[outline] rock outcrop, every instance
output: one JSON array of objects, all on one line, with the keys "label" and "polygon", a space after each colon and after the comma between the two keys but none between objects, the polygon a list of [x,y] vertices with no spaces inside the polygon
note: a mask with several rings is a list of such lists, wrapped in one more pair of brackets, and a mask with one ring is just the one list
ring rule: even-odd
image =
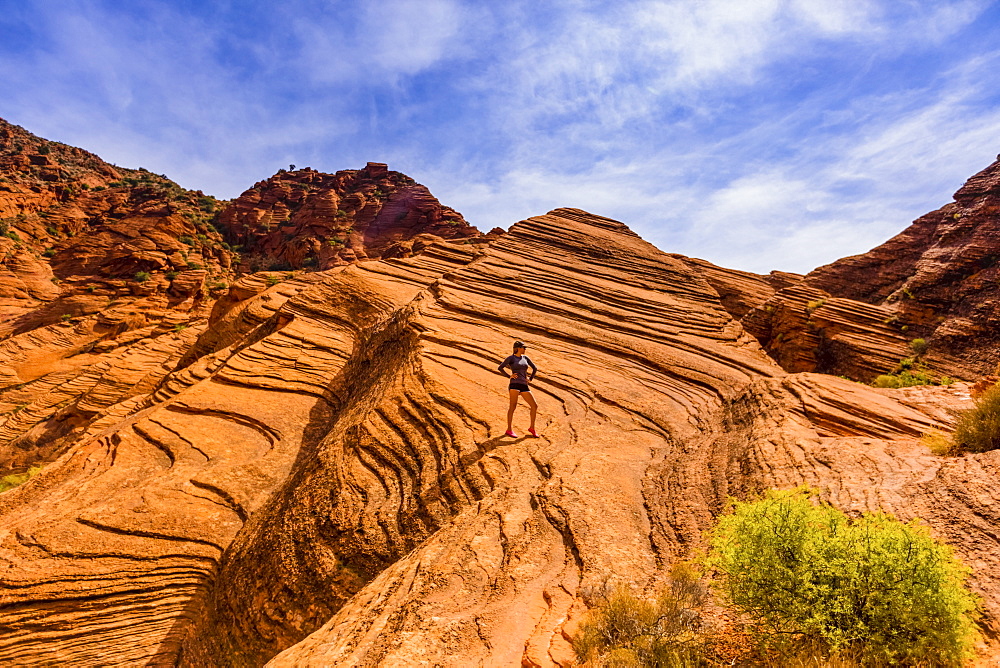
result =
[{"label": "rock outcrop", "polygon": [[[673,562],[696,551],[729,497],[809,483],[846,512],[884,509],[904,519],[921,517],[971,565],[989,639],[1000,634],[999,453],[937,458],[919,440],[928,431],[949,429],[985,383],[881,391],[828,373],[866,380],[911,354],[911,338],[929,338],[928,365],[970,379],[994,362],[990,335],[993,283],[998,165],[971,179],[952,203],[873,252],[801,276],[778,272],[763,277],[661,252],[616,221],[565,208],[483,235],[412,180],[377,163],[329,175],[306,169],[281,172],[229,203],[180,188],[162,176],[111,166],[85,151],[39,139],[15,126],[0,122],[0,473],[46,464],[26,483],[0,495],[0,663],[22,665],[444,665],[570,666],[576,661],[569,640],[587,608],[585,592],[611,579],[651,593]],[[506,380],[494,370],[514,339],[526,340],[538,366],[539,438],[505,438]]]},{"label": "rock outcrop", "polygon": [[747,314],[743,322],[786,369],[822,371],[865,380],[894,369],[901,358],[912,356],[908,343],[917,337],[926,340],[928,347],[921,360],[934,372],[968,380],[996,371],[1000,361],[1000,159],[972,178],[956,192],[954,202],[923,216],[898,235],[865,254],[845,258],[811,272],[799,282]]},{"label": "rock outcrop", "polygon": [[[233,281],[263,257],[269,266],[310,265],[296,249],[319,234],[334,266],[371,255],[410,256],[443,238],[460,238],[473,245],[491,240],[467,224],[456,211],[440,205],[424,187],[382,165],[330,175],[307,169],[277,175],[230,204],[199,192],[184,190],[162,175],[114,166],[83,150],[39,138],[0,119],[0,475],[50,461],[83,434],[109,407],[141,399],[191,351],[218,299],[228,300]],[[279,211],[291,212],[296,225],[268,236],[245,231],[248,220],[271,221]],[[227,240],[237,237],[251,248],[242,256]],[[295,272],[283,272],[266,277],[277,283]],[[340,245],[325,232],[343,233]]]},{"label": "rock outcrop", "polygon": [[[925,516],[975,569],[975,587],[985,596],[988,628],[996,627],[1000,592],[1000,550],[991,526],[1000,510],[991,480],[1000,464],[994,452],[952,460],[933,457],[918,440],[921,433],[951,423],[950,407],[969,404],[965,386],[890,392],[821,374],[786,374],[726,311],[709,282],[688,263],[660,252],[614,221],[567,208],[517,224],[487,246],[438,241],[416,256],[342,266],[269,285],[259,274],[236,282],[186,356],[139,404],[111,412],[34,479],[0,497],[2,580],[0,659],[84,665],[128,663],[199,665],[570,665],[574,659],[568,638],[586,608],[580,593],[609,577],[651,589],[673,561],[694,549],[730,496],[809,481],[847,511],[883,508],[904,517]],[[504,439],[505,381],[494,369],[515,337],[528,341],[537,364],[541,438]]]},{"label": "rock outcrop", "polygon": [[220,216],[220,222],[227,234],[244,252],[243,268],[247,270],[316,268],[325,269],[359,260],[409,256],[436,240],[465,238],[471,241],[487,240],[457,212],[443,205],[422,185],[380,163],[369,163],[364,169],[339,171],[335,174],[324,174],[308,168],[281,172],[267,180],[256,184],[233,202]]},{"label": "rock outcrop", "polygon": [[148,392],[168,373],[204,325],[213,300],[232,280],[232,253],[211,223],[219,203],[214,198],[183,189],[161,175],[112,166],[86,151],[36,137],[19,127],[0,120],[0,473],[24,470],[35,463],[48,461],[70,444],[109,408]]}]

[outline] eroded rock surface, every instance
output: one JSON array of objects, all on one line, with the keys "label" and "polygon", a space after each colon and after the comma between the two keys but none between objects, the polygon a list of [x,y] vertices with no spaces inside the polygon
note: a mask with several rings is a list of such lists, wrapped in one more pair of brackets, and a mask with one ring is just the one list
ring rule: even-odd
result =
[{"label": "eroded rock surface", "polygon": [[[774,299],[748,314],[743,323],[787,369],[824,371],[867,381],[877,374],[891,371],[901,357],[910,356],[908,342],[923,337],[929,345],[923,360],[935,372],[969,380],[995,371],[1000,363],[1000,179],[1000,159],[973,177],[955,193],[955,201],[914,221],[906,230],[865,254],[845,258],[810,272],[799,284],[777,293]],[[823,300],[824,308],[806,306]]]},{"label": "eroded rock surface", "polygon": [[287,172],[283,170],[270,179],[257,183],[238,198],[220,215],[220,224],[244,251],[243,267],[249,270],[314,268],[325,269],[359,260],[387,257],[406,257],[441,238],[478,240],[483,236],[465,221],[461,214],[441,204],[426,188],[404,174],[389,170],[385,164],[369,163],[364,169],[325,174],[308,168]]},{"label": "eroded rock surface", "polygon": [[[51,461],[114,405],[134,407],[181,361],[193,359],[192,343],[203,332],[218,299],[225,305],[243,293],[233,283],[261,257],[268,266],[309,266],[301,249],[320,238],[333,267],[370,256],[410,257],[445,237],[463,239],[472,246],[490,241],[413,180],[377,164],[332,175],[306,169],[276,175],[231,204],[185,188],[147,170],[117,167],[86,151],[37,137],[0,119],[0,475],[27,470],[30,466]],[[271,236],[245,230],[252,220],[268,225],[280,215],[292,216],[294,227],[276,228]],[[280,271],[256,281],[282,281],[301,272]],[[230,245],[238,239],[250,248]]]},{"label": "eroded rock surface", "polygon": [[[803,276],[778,272],[763,277],[661,252],[616,221],[565,208],[483,236],[411,179],[375,163],[330,175],[304,169],[278,173],[227,204],[143,170],[127,170],[0,121],[0,436],[0,473],[48,463],[31,481],[0,495],[0,663],[21,665],[446,665],[570,666],[574,658],[569,639],[586,609],[582,592],[611,578],[652,592],[674,560],[691,555],[729,498],[808,482],[847,512],[880,509],[925,520],[972,566],[990,638],[1000,631],[999,454],[935,458],[918,439],[929,430],[948,430],[984,383],[881,391],[814,370],[867,378],[895,364],[918,334],[930,338],[929,363],[968,379],[991,364],[991,317],[997,164],[970,180],[950,206],[923,218],[884,247]],[[541,438],[505,438],[506,380],[494,370],[514,339],[526,340],[540,371],[535,383]],[[856,275],[875,276],[863,290]]]},{"label": "eroded rock surface", "polygon": [[[487,246],[437,241],[419,255],[337,267],[270,285],[260,274],[236,282],[176,368],[134,407],[114,407],[61,457],[28,483],[0,497],[2,596],[0,658],[87,665],[133,663],[200,665],[566,665],[574,660],[568,638],[585,608],[580,592],[611,577],[650,590],[674,560],[689,554],[730,496],[809,481],[847,511],[883,508],[904,517],[925,516],[975,569],[975,585],[987,600],[987,626],[996,625],[1000,550],[990,525],[996,519],[995,452],[952,460],[934,457],[917,441],[922,432],[950,426],[952,407],[969,405],[966,386],[887,392],[821,374],[786,374],[727,311],[700,270],[645,243],[620,223],[569,208],[519,223]],[[504,439],[505,381],[494,368],[516,337],[527,341],[539,372],[540,439]]]}]

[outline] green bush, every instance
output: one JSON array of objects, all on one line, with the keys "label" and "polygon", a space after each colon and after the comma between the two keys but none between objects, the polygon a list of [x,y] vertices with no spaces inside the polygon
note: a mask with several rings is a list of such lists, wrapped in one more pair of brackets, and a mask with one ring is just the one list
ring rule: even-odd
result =
[{"label": "green bush", "polygon": [[792,490],[770,491],[759,501],[735,504],[734,512],[722,517],[710,536],[711,550],[707,563],[719,573],[718,587],[720,595],[748,618],[760,647],[786,648],[804,645],[819,646],[834,654],[849,655],[863,665],[902,663],[941,666],[959,665],[969,656],[976,634],[973,621],[978,599],[964,587],[970,571],[953,556],[951,548],[934,540],[925,526],[915,521],[905,524],[884,513],[866,514],[852,520],[829,505],[811,502],[815,491],[802,487]]},{"label": "green bush", "polygon": [[915,355],[920,355],[924,353],[927,349],[928,345],[926,340],[922,338],[916,338],[910,341],[909,346]]},{"label": "green bush", "polygon": [[808,302],[806,307],[808,311],[812,311],[825,305],[827,299],[821,299]]},{"label": "green bush", "polygon": [[580,659],[589,665],[606,666],[663,666],[680,667],[701,665],[704,652],[704,639],[700,632],[701,610],[707,598],[707,589],[700,581],[698,572],[690,565],[681,563],[674,566],[663,591],[653,600],[640,598],[624,587],[604,590],[590,596],[595,605],[571,642]]},{"label": "green bush", "polygon": [[952,439],[955,450],[969,452],[984,452],[1000,448],[1000,385],[994,385],[975,400],[975,407],[962,413],[959,417]]},{"label": "green bush", "polygon": [[151,277],[151,273],[144,271],[140,271],[135,274],[135,280],[139,282],[144,282],[148,281]]},{"label": "green bush", "polygon": [[[945,376],[935,378],[924,364],[920,363],[914,358],[903,358],[899,363],[895,371],[877,376],[872,383],[873,387],[888,388],[899,388],[923,385],[948,385],[954,382],[952,378]],[[915,339],[914,343],[924,341],[923,339]],[[922,347],[926,350],[926,341]],[[921,344],[917,344],[916,348],[921,348]]]},{"label": "green bush", "polygon": [[27,472],[16,474],[10,474],[0,478],[0,493],[7,491],[22,484],[42,470],[43,466],[40,465],[31,467]]},{"label": "green bush", "polygon": [[923,385],[930,385],[934,384],[932,377],[926,371],[918,370],[905,370],[897,374],[885,374],[877,376],[872,383],[874,387],[887,388],[899,388]]}]

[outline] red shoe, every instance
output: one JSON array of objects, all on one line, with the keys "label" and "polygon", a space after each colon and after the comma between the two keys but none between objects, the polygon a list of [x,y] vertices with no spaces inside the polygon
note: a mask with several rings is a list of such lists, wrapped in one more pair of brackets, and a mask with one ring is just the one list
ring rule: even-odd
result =
[{"label": "red shoe", "polygon": [[528,431],[530,435],[534,438],[539,438],[539,437],[534,428],[529,428]]},{"label": "red shoe", "polygon": [[518,435],[516,434],[511,430],[507,430],[504,435],[508,437],[514,438],[518,438]]}]

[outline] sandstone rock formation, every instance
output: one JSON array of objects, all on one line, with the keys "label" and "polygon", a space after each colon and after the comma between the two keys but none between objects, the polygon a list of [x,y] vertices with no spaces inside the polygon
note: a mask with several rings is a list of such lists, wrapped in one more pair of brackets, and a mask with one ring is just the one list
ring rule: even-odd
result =
[{"label": "sandstone rock formation", "polygon": [[[972,566],[990,639],[1000,633],[999,453],[943,458],[931,455],[919,436],[953,425],[956,410],[970,406],[970,383],[881,391],[815,370],[870,376],[907,354],[909,338],[932,330],[931,362],[948,369],[975,370],[921,311],[889,296],[946,259],[940,244],[954,243],[956,263],[990,245],[988,210],[996,189],[990,170],[969,182],[961,204],[978,226],[912,238],[930,246],[888,272],[884,287],[860,294],[843,275],[880,266],[864,256],[802,276],[777,272],[761,277],[661,252],[616,221],[568,208],[522,221],[503,234],[482,235],[413,181],[378,164],[330,175],[306,169],[277,174],[227,205],[140,170],[126,170],[3,123],[0,204],[6,226],[0,247],[0,471],[47,463],[29,482],[0,495],[0,663],[18,665],[359,666],[474,665],[570,666],[575,658],[568,639],[586,611],[585,591],[611,578],[651,592],[675,560],[692,554],[730,497],[808,482],[849,513],[883,508],[905,519],[921,517]],[[541,438],[505,438],[506,380],[494,370],[514,339],[526,340],[536,364]],[[948,314],[984,314],[969,281]],[[924,225],[950,231],[946,218]]]},{"label": "sandstone rock formation", "polygon": [[863,381],[893,369],[901,358],[912,355],[907,344],[918,336],[929,343],[924,359],[928,366],[942,374],[968,379],[994,372],[1000,363],[1000,211],[1000,159],[973,177],[955,193],[955,201],[922,217],[897,236],[865,254],[849,257],[812,271],[797,284],[784,290],[743,318],[746,326],[787,370],[812,370],[846,375]]},{"label": "sandstone rock formation", "polygon": [[23,470],[35,463],[50,460],[109,408],[148,392],[172,368],[207,318],[212,298],[227,287],[233,254],[210,222],[219,202],[198,192],[186,191],[160,175],[112,166],[86,151],[38,138],[19,127],[0,120],[0,473]]},{"label": "sandstone rock formation", "polygon": [[[965,401],[962,387],[922,388],[920,394],[879,391],[829,376],[785,373],[724,309],[711,285],[686,263],[660,252],[616,222],[565,208],[521,223],[485,248],[441,241],[417,256],[338,267],[268,286],[259,274],[238,281],[182,364],[139,403],[111,415],[30,482],[1,496],[4,604],[0,658],[80,664],[287,665],[569,665],[574,658],[567,637],[585,609],[580,592],[610,576],[649,589],[673,560],[689,553],[730,495],[807,482],[825,489],[829,500],[848,510],[884,508],[905,517],[926,516],[976,569],[975,586],[986,596],[989,628],[996,624],[1000,551],[990,527],[998,508],[990,480],[1000,462],[992,452],[952,461],[932,457],[917,439],[921,433],[953,419],[945,407]],[[513,338],[526,339],[542,369],[535,386],[541,405],[541,439],[503,439],[504,381],[493,369]]]},{"label": "sandstone rock formation", "polygon": [[[332,264],[383,253],[403,258],[443,238],[463,238],[472,244],[490,241],[411,179],[373,163],[365,169],[329,175],[307,169],[281,174],[253,189],[231,204],[178,186],[161,175],[114,166],[83,150],[39,138],[0,119],[0,475],[50,460],[78,437],[109,407],[147,394],[186,354],[206,323],[216,300],[224,296],[243,268],[263,259],[270,266],[303,265],[304,241],[334,229],[344,237],[343,244],[324,245]],[[249,220],[271,221],[278,211],[294,211],[295,227],[263,236],[245,231]],[[249,244],[249,252],[241,257],[225,238]],[[347,209],[343,216],[323,206],[332,202]],[[270,276],[272,281],[283,280],[287,272]]]},{"label": "sandstone rock formation", "polygon": [[270,179],[258,183],[235,200],[220,216],[220,223],[244,252],[243,268],[248,270],[314,267],[324,269],[358,260],[410,256],[417,243],[417,251],[437,239],[481,238],[479,231],[468,225],[459,213],[443,205],[423,186],[380,163],[369,163],[363,170],[346,170],[327,175],[308,168],[287,172],[283,170]]}]

